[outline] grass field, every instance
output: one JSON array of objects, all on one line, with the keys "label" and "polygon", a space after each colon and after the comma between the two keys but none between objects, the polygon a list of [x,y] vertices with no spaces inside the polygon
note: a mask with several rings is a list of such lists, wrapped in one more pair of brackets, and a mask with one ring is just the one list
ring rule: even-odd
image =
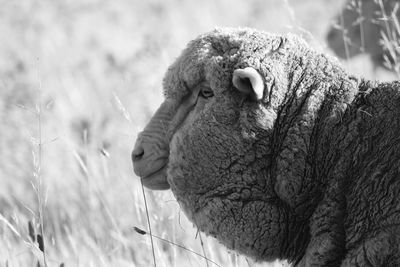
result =
[{"label": "grass field", "polygon": [[[0,266],[107,266],[152,266],[153,259],[149,236],[137,234],[132,227],[148,229],[142,189],[139,179],[133,174],[130,155],[137,133],[141,130],[162,100],[161,83],[164,72],[187,42],[201,33],[212,30],[216,26],[246,26],[274,32],[292,32],[300,34],[317,49],[328,52],[324,40],[330,20],[340,8],[343,1],[316,0],[253,0],[249,1],[229,0],[211,1],[153,0],[149,1],[127,0],[116,1],[96,0],[28,0],[12,1],[0,0],[0,157],[0,238],[2,245],[0,249]],[[226,249],[215,240],[198,233],[181,211],[170,191],[157,192],[145,190],[153,234],[197,252],[222,266],[270,266],[254,262]],[[186,251],[177,246],[154,239],[157,266],[218,266],[193,253]],[[362,56],[345,64],[349,71],[369,77],[391,79],[391,74],[373,72],[367,58]],[[40,250],[36,235],[43,237],[45,254]]]}]

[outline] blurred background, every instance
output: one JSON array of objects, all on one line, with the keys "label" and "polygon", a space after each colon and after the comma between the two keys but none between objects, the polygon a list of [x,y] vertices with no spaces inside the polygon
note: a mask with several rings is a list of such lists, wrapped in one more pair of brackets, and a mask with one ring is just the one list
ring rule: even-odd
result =
[{"label": "blurred background", "polygon": [[[130,153],[138,132],[142,129],[162,100],[161,84],[164,73],[189,40],[218,26],[245,26],[273,32],[301,34],[316,50],[334,55],[332,45],[327,44],[327,35],[330,28],[343,28],[346,20],[334,21],[345,5],[345,1],[329,0],[246,0],[191,1],[175,0],[122,0],[118,1],[96,0],[31,0],[11,1],[0,0],[0,241],[0,266],[152,266],[153,259],[149,236],[139,234],[133,230],[134,226],[147,230],[147,220],[140,181],[133,173],[130,158]],[[187,220],[169,191],[157,192],[145,190],[153,234],[191,249],[223,266],[280,266],[286,263],[260,264],[229,251],[213,239],[200,234]],[[156,239],[154,243],[157,266],[217,266],[195,254]],[[362,52],[353,58],[346,47],[346,59],[340,59],[349,72],[371,79],[392,80],[397,78],[396,70],[378,66],[376,58]],[[358,24],[366,20],[360,11]],[[363,40],[362,46],[378,40]]]}]

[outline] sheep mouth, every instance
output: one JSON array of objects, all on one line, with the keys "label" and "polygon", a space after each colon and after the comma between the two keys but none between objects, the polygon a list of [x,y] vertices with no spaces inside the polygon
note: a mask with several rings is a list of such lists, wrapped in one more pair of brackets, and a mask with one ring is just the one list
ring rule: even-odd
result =
[{"label": "sheep mouth", "polygon": [[162,167],[148,175],[143,177],[141,177],[141,181],[144,186],[150,189],[155,190],[166,190],[170,188],[170,186],[167,180],[167,167],[168,163],[162,166]]}]

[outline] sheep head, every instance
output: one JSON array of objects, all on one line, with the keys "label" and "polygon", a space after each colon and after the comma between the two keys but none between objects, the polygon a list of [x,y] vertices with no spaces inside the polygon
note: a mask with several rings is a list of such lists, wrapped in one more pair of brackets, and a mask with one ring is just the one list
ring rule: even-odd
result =
[{"label": "sheep head", "polygon": [[293,35],[281,36],[248,29],[228,29],[224,28],[202,35],[190,43],[182,54],[168,70],[163,83],[165,100],[138,138],[132,156],[135,171],[146,187],[153,189],[171,189],[188,217],[203,231],[214,236],[229,247],[257,259],[270,260],[278,258],[297,260],[307,243],[308,226],[297,222],[304,221],[318,196],[320,180],[315,180],[307,164],[309,150],[314,149],[311,139],[317,119],[321,116],[325,119],[323,123],[335,123],[349,100],[348,95],[351,82],[345,79],[343,71],[325,57],[309,49],[305,42]]}]

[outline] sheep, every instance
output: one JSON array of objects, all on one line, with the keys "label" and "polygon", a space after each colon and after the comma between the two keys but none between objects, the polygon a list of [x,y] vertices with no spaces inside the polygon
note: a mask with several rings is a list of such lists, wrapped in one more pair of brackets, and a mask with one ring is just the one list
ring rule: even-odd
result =
[{"label": "sheep", "polygon": [[334,23],[330,28],[326,37],[328,45],[339,58],[348,59],[363,53],[367,53],[370,57],[374,68],[381,67],[386,69],[395,70],[399,67],[397,62],[399,54],[395,47],[398,46],[398,40],[400,32],[397,24],[400,18],[400,14],[398,11],[398,0],[348,0],[344,7],[334,19]]},{"label": "sheep", "polygon": [[163,82],[165,100],[136,140],[132,155],[134,170],[145,186],[151,189],[171,189],[185,214],[202,231],[216,238],[228,248],[260,261],[285,260],[298,266],[400,266],[400,82],[380,83],[365,80],[346,73],[337,60],[311,49],[304,40],[292,34],[278,35],[252,29],[218,28],[191,41],[183,52],[168,69]]}]

